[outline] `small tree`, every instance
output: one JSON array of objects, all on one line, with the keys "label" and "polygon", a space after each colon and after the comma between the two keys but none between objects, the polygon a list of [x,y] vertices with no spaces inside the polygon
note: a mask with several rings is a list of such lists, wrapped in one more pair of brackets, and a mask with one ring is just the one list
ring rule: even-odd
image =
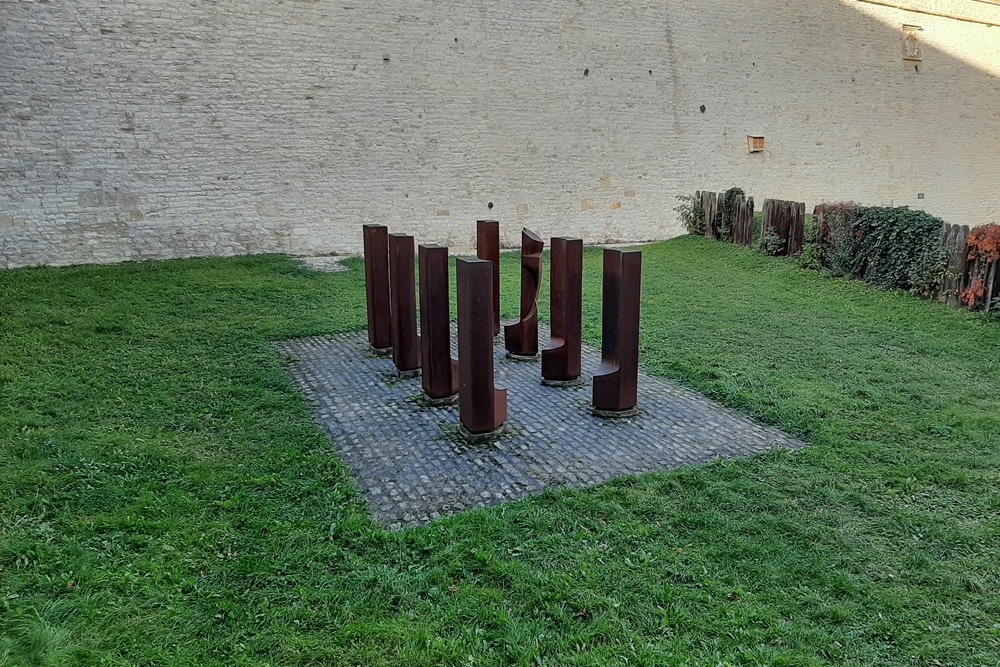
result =
[{"label": "small tree", "polygon": [[703,236],[706,230],[704,210],[700,201],[697,197],[688,195],[680,195],[676,198],[681,202],[674,210],[678,213],[685,228],[689,234]]}]

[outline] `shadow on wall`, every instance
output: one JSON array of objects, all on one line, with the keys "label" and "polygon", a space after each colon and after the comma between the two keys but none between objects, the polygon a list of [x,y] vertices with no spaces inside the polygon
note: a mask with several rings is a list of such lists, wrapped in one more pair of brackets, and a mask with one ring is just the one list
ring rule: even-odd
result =
[{"label": "shadow on wall", "polygon": [[[923,14],[895,10],[854,0],[835,0],[826,2],[798,3],[794,22],[777,23],[763,10],[725,35],[731,46],[708,56],[694,68],[692,78],[708,81],[725,68],[743,75],[743,80],[712,88],[690,102],[725,110],[709,121],[714,135],[733,135],[731,140],[714,143],[708,151],[688,143],[687,150],[700,156],[700,183],[691,178],[684,194],[706,187],[720,189],[738,184],[757,199],[780,198],[806,201],[808,208],[823,200],[849,200],[923,208],[950,221],[1000,218],[1000,208],[994,196],[1000,177],[989,164],[1000,147],[1000,85],[991,71],[1000,71],[1000,29]],[[797,54],[785,67],[778,63],[761,35],[777,39],[783,30]],[[917,54],[906,52],[904,25],[917,27]],[[764,135],[767,149],[750,155],[746,135]],[[945,39],[962,40],[949,50],[963,55],[965,60],[932,45]],[[683,58],[697,63],[704,52],[690,51]],[[695,123],[685,123],[686,137],[696,137]],[[987,8],[1000,23],[1000,7]],[[705,135],[692,140],[703,144]]]},{"label": "shadow on wall", "polygon": [[[893,0],[839,0],[844,4],[884,24],[892,30],[901,30],[904,56],[908,61],[919,62],[924,48],[930,46],[994,77],[1000,77],[1000,35],[995,34],[1000,30],[1000,3],[996,0],[954,0],[936,3],[926,1],[908,2]],[[980,39],[967,40],[969,23],[979,32]],[[928,20],[934,28],[926,33],[922,24]],[[903,7],[910,7],[912,11],[898,11]],[[904,18],[912,18],[910,22],[899,23]]]},{"label": "shadow on wall", "polygon": [[[579,235],[589,242],[658,239],[681,233],[673,212],[678,194],[738,184],[755,196],[814,202],[835,199],[922,207],[952,223],[973,224],[1000,219],[994,163],[1000,141],[1000,29],[849,0],[723,2],[639,0],[465,5],[388,0],[372,12],[327,2],[281,4],[251,0],[241,13],[199,2],[165,20],[159,8],[84,0],[78,3],[16,3],[0,13],[0,136],[0,267],[266,252],[309,254],[360,251],[362,222],[382,223],[426,241],[470,247],[476,218],[501,219],[505,245],[514,245],[522,225],[548,236]],[[903,24],[916,25],[921,61],[904,60]],[[955,1],[951,3],[1000,16],[1000,6]],[[764,135],[766,150],[750,154],[746,135]]]}]

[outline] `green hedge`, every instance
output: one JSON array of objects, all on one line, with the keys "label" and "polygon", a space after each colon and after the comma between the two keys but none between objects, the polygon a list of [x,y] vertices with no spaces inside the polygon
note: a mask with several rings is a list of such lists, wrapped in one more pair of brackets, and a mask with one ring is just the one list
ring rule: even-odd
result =
[{"label": "green hedge", "polygon": [[946,268],[946,254],[938,239],[944,221],[925,212],[904,207],[864,207],[849,203],[827,203],[819,206],[823,212],[822,223],[814,226],[807,234],[807,244],[803,251],[803,261],[814,267],[817,263],[830,274],[850,276],[883,288],[904,290],[927,295],[934,292],[943,279]]},{"label": "green hedge", "polygon": [[932,293],[943,279],[947,258],[939,239],[944,221],[925,212],[901,207],[863,207],[858,210],[855,226],[857,254],[861,276],[866,282],[888,289],[900,289],[925,294]]}]

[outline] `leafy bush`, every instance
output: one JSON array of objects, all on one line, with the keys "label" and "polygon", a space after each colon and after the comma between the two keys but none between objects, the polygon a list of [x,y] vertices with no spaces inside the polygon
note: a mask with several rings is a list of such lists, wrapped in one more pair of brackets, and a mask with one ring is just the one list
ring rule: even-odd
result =
[{"label": "leafy bush", "polygon": [[970,233],[967,240],[969,250],[968,259],[973,261],[977,260],[983,264],[1000,261],[1000,224],[994,224],[974,228]]},{"label": "leafy bush", "polygon": [[949,270],[947,258],[947,250],[941,243],[936,242],[925,246],[913,258],[910,268],[910,291],[924,297],[931,297],[935,295],[940,287],[949,276],[954,274]]},{"label": "leafy bush", "polygon": [[[857,278],[881,288],[906,290],[924,296],[934,296],[946,280],[956,277],[948,265],[948,253],[939,240],[944,221],[925,212],[904,207],[862,207],[853,202],[821,203],[816,209],[816,219],[811,221],[807,217],[804,244],[798,263],[805,268],[820,269],[833,275]],[[1000,298],[989,295],[987,287],[1000,271],[1000,225],[990,225],[975,229],[969,236],[969,261],[975,261],[978,274],[961,296],[962,301],[972,308],[984,306],[988,299],[1000,303]],[[776,235],[769,233],[760,243],[761,251],[774,255],[781,244]]]},{"label": "leafy bush", "polygon": [[857,238],[854,227],[857,216],[858,205],[853,202],[822,203],[817,207],[816,240],[821,249],[821,262],[824,269],[835,276],[857,277],[858,273]]},{"label": "leafy bush", "polygon": [[856,277],[860,274],[857,246],[857,236],[854,230],[853,221],[839,223],[832,227],[829,245],[824,254],[824,266],[833,276]]},{"label": "leafy bush", "polygon": [[804,268],[812,270],[819,271],[823,269],[822,258],[822,250],[820,244],[813,242],[806,242],[803,247],[799,255],[799,264]]},{"label": "leafy bush", "polygon": [[738,187],[732,187],[723,194],[721,204],[721,222],[718,232],[720,240],[727,242],[732,241],[733,229],[734,229],[739,200],[745,196],[744,191]]},{"label": "leafy bush", "polygon": [[866,207],[857,209],[857,219],[855,223],[855,255],[859,261],[856,267],[860,276],[868,283],[888,289],[898,289],[927,294],[937,287],[946,265],[946,252],[938,241],[943,221],[925,212],[904,207]]},{"label": "leafy bush", "polygon": [[813,270],[822,270],[823,249],[821,243],[820,224],[817,217],[813,216],[807,216],[805,223],[805,235],[802,249],[798,257],[800,265],[805,268]]},{"label": "leafy bush", "polygon": [[[1000,263],[1000,224],[995,224],[978,227],[972,230],[967,238],[968,260],[974,262],[973,267],[974,274],[970,285],[961,293],[961,301],[971,308],[983,307],[989,298],[987,294],[987,285],[992,283]],[[1000,296],[989,304],[992,309],[1000,305]]]},{"label": "leafy bush", "polygon": [[785,244],[775,229],[771,226],[761,239],[760,244],[760,250],[765,254],[771,256],[778,256],[784,253],[785,249]]},{"label": "leafy bush", "polygon": [[684,195],[680,195],[676,198],[682,203],[674,209],[678,214],[685,228],[689,234],[703,236],[706,231],[706,227],[704,211],[700,200],[694,196]]}]

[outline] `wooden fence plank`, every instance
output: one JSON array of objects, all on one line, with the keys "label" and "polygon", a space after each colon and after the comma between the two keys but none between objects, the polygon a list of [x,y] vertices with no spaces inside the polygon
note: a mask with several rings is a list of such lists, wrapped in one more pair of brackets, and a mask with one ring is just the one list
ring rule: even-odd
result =
[{"label": "wooden fence plank", "polygon": [[736,218],[734,222],[733,235],[732,242],[748,247],[753,245],[754,237],[754,201],[752,197],[748,199],[741,196],[738,200],[736,211]]},{"label": "wooden fence plank", "polygon": [[704,214],[705,226],[705,236],[709,238],[715,238],[716,234],[716,221],[718,205],[718,197],[716,193],[707,191],[703,191],[701,200]]}]

